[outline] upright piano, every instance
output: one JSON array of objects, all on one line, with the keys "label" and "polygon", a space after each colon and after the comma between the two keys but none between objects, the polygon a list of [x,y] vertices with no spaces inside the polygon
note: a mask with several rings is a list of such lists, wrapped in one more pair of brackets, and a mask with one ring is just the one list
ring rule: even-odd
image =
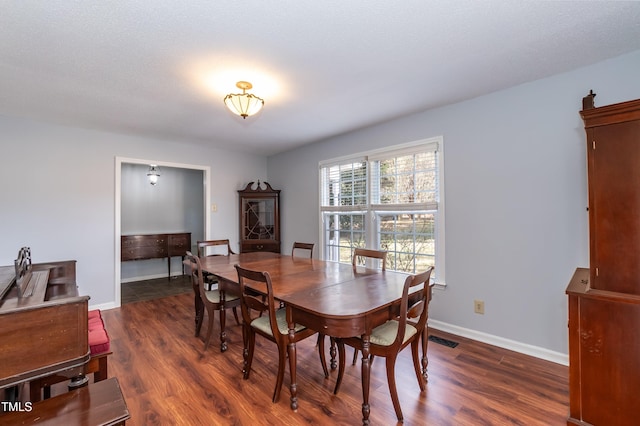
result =
[{"label": "upright piano", "polygon": [[15,265],[0,267],[0,390],[9,388],[39,378],[55,374],[73,377],[83,373],[90,356],[88,341],[88,296],[79,296],[76,281],[75,260],[44,263],[31,263],[30,250],[22,248]]}]

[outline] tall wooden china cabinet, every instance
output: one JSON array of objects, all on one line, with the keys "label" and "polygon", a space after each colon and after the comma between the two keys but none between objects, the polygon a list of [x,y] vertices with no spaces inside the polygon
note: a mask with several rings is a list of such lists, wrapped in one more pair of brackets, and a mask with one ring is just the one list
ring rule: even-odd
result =
[{"label": "tall wooden china cabinet", "polygon": [[[266,251],[280,253],[281,249],[280,230],[280,219],[279,208],[280,190],[274,190],[266,181],[261,184],[259,180],[254,190],[254,182],[250,182],[244,190],[239,190],[240,224],[240,249],[241,253],[260,251]],[[266,189],[261,189],[263,183]]]},{"label": "tall wooden china cabinet", "polygon": [[583,99],[583,109],[580,113],[585,123],[588,167],[590,262],[589,268],[578,268],[566,290],[569,306],[569,357],[570,413],[567,425],[638,425],[640,414],[638,403],[640,392],[640,99],[596,108],[593,93]]}]

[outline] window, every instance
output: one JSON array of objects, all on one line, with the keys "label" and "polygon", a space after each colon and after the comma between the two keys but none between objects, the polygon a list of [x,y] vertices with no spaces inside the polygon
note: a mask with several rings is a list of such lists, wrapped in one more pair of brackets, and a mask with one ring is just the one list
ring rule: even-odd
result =
[{"label": "window", "polygon": [[320,170],[322,234],[321,238],[322,254],[326,260],[350,263],[354,247],[365,247],[388,251],[387,269],[413,273],[421,271],[432,265],[436,266],[435,275],[438,283],[444,284],[444,223],[442,138],[435,138],[358,155],[354,157],[328,161],[320,164]]}]

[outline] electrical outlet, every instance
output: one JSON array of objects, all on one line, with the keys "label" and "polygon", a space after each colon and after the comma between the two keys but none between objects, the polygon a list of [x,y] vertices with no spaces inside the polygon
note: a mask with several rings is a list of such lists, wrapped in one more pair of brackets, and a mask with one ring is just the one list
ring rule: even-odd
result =
[{"label": "electrical outlet", "polygon": [[216,205],[215,203],[211,205],[211,211],[213,212],[217,212],[218,210],[217,203]]},{"label": "electrical outlet", "polygon": [[480,300],[474,300],[474,312],[478,314],[484,314],[484,301]]}]

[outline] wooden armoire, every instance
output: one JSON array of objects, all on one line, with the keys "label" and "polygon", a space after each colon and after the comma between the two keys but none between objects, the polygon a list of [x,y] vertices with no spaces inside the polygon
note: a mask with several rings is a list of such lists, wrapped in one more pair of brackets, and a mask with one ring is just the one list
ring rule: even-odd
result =
[{"label": "wooden armoire", "polygon": [[590,263],[589,268],[578,268],[566,290],[569,306],[569,367],[570,411],[567,425],[640,425],[640,99],[596,108],[594,104],[595,94],[591,93],[583,99],[583,109],[580,113],[585,124],[588,168]]}]

